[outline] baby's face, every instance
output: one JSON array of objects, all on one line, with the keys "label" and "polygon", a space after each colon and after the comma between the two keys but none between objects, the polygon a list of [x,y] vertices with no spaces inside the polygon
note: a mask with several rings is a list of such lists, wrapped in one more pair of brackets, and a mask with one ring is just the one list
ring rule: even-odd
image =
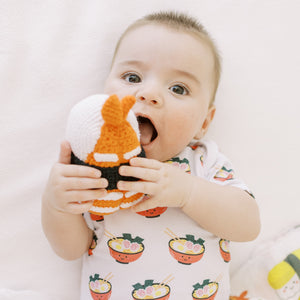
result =
[{"label": "baby's face", "polygon": [[138,27],[128,32],[123,39],[117,52],[105,86],[105,94],[116,94],[121,98],[127,95],[134,95],[137,101],[133,108],[139,122],[141,135],[141,142],[147,157],[163,161],[167,160],[179,153],[190,143],[193,138],[200,138],[204,135],[209,124],[213,117],[215,107],[209,105],[213,90],[214,80],[214,61],[210,48],[199,38],[181,31],[177,31],[161,25],[152,24]]}]

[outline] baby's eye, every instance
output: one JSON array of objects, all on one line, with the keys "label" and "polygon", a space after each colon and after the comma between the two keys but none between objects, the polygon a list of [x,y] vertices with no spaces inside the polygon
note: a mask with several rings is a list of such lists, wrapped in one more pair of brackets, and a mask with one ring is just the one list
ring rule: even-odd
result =
[{"label": "baby's eye", "polygon": [[141,81],[140,77],[136,74],[132,73],[128,73],[122,76],[122,78],[128,82],[131,83],[137,83],[141,82]]},{"label": "baby's eye", "polygon": [[173,93],[181,95],[187,95],[189,92],[184,86],[180,85],[175,85],[173,86],[172,86],[169,88]]}]

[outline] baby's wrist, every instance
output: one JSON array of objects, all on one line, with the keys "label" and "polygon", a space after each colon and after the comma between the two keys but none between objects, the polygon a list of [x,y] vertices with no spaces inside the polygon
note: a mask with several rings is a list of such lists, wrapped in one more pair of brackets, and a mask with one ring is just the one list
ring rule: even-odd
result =
[{"label": "baby's wrist", "polygon": [[182,204],[181,209],[184,211],[193,209],[195,199],[200,198],[196,196],[198,195],[199,197],[199,177],[193,176],[189,174],[186,174],[188,177],[184,185],[185,187],[185,196],[182,202]]},{"label": "baby's wrist", "polygon": [[66,212],[61,208],[54,204],[52,199],[48,199],[50,198],[46,196],[44,196],[42,202],[44,209],[45,209],[51,214],[66,214]]}]

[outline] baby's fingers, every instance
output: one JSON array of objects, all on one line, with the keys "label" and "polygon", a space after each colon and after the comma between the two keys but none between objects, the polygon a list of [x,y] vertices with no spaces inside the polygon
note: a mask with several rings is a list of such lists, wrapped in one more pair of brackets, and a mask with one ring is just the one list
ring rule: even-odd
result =
[{"label": "baby's fingers", "polygon": [[90,210],[93,204],[93,201],[85,201],[85,202],[78,203],[80,202],[75,202],[69,203],[68,208],[68,213],[75,214],[81,214],[86,212]]},{"label": "baby's fingers", "polygon": [[136,192],[151,195],[155,195],[157,192],[157,184],[153,183],[154,182],[140,181],[119,181],[117,185],[117,186],[119,190]]},{"label": "baby's fingers", "polygon": [[122,165],[119,169],[119,171],[120,175],[125,176],[129,176],[137,178],[143,180],[151,182],[156,182],[159,178],[159,174],[157,170],[144,168],[143,167],[123,166]]},{"label": "baby's fingers", "polygon": [[69,201],[68,202],[69,204],[76,203],[80,202],[81,203],[88,201],[92,201],[98,199],[104,198],[107,194],[107,191],[104,189],[98,189],[96,190],[78,190],[68,191],[67,193]]},{"label": "baby's fingers", "polygon": [[130,165],[133,166],[146,168],[158,170],[163,166],[163,163],[154,159],[150,159],[141,157],[135,157],[130,160]]},{"label": "baby's fingers", "polygon": [[146,200],[142,201],[131,208],[133,210],[131,211],[138,212],[143,211],[155,208],[161,206],[163,206],[162,205],[158,199],[154,197]]},{"label": "baby's fingers", "polygon": [[60,146],[59,161],[59,163],[65,164],[69,164],[71,160],[71,147],[68,141],[63,141]]},{"label": "baby's fingers", "polygon": [[88,178],[74,177],[68,178],[69,177],[65,178],[64,179],[64,183],[67,191],[74,190],[80,190],[99,189],[104,189],[108,186],[108,182],[107,179],[103,178],[96,179],[94,178]]},{"label": "baby's fingers", "polygon": [[59,174],[65,177],[81,177],[96,178],[100,178],[101,176],[101,171],[97,169],[92,167],[76,165],[72,165],[58,164],[57,167],[57,172],[61,173]]}]

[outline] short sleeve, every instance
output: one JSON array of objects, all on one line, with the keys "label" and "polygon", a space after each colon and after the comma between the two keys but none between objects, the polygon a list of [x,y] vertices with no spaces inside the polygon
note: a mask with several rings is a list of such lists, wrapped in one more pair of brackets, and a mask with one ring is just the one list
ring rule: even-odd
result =
[{"label": "short sleeve", "polygon": [[83,214],[83,216],[84,218],[88,227],[93,231],[93,235],[92,242],[88,251],[88,255],[90,256],[94,254],[93,253],[98,244],[98,241],[101,240],[102,235],[103,237],[104,229],[104,220],[102,216],[91,215],[89,212],[87,212]]},{"label": "short sleeve", "polygon": [[94,231],[95,235],[99,238],[103,235],[104,229],[104,222],[103,218],[99,218],[94,220],[92,220],[91,214],[88,212],[87,212],[83,214],[85,220],[88,227],[93,231]]},{"label": "short sleeve", "polygon": [[204,178],[210,181],[224,186],[227,185],[234,186],[246,191],[253,197],[254,197],[252,193],[248,187],[244,182],[244,181],[239,178],[237,178],[232,164],[228,158],[224,154],[219,151],[218,147],[215,142],[211,141],[205,141],[198,146],[202,148],[202,156],[199,160],[202,162],[203,172]]}]

